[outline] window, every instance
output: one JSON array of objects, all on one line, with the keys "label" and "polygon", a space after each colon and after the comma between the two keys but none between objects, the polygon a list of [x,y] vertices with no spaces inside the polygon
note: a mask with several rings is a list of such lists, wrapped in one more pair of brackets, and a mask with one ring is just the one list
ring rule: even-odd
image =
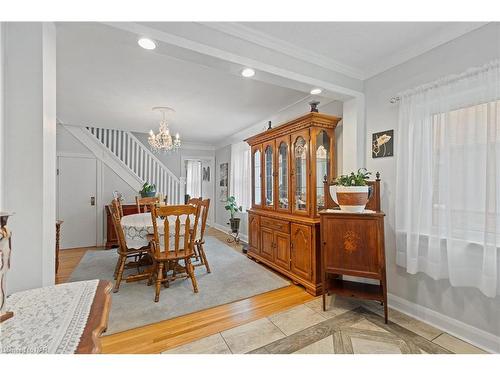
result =
[{"label": "window", "polygon": [[[500,101],[496,101],[472,106],[434,115],[432,122],[432,176],[433,180],[432,201],[432,225],[429,231],[442,238],[447,236],[442,231],[450,231],[453,238],[474,243],[488,242],[500,245],[500,212],[494,202],[500,202],[500,176],[496,176],[495,167],[500,167],[500,118],[495,119],[495,114],[500,112]],[[446,215],[451,219],[446,226],[441,225]]]},{"label": "window", "polygon": [[231,155],[230,194],[236,198],[236,202],[243,207],[243,211],[251,207],[251,150],[249,146],[246,142],[240,142],[235,144],[231,145]]},{"label": "window", "polygon": [[489,297],[500,296],[500,60],[478,68],[469,70],[461,75],[444,78],[440,80],[401,94],[397,135],[395,220],[397,251],[396,262],[412,274],[423,272],[435,279],[449,279],[451,286],[464,287],[476,287]]}]

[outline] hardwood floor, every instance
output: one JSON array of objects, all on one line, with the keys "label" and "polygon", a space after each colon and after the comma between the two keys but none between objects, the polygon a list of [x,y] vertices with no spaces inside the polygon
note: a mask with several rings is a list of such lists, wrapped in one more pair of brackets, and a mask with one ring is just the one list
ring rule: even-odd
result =
[{"label": "hardwood floor", "polygon": [[[164,351],[239,325],[253,321],[306,302],[314,298],[301,287],[293,285],[272,291],[246,299],[223,305],[126,331],[102,337],[102,353],[108,354],[119,353],[140,353],[144,354],[151,353],[159,353]],[[59,271],[56,277],[56,283],[63,283],[67,280],[82,258],[87,250],[95,250],[95,248],[84,248],[61,250]],[[227,244],[226,240],[228,235],[216,229],[209,228],[206,234],[215,237]],[[229,245],[238,252],[242,252],[242,246],[234,243]]]},{"label": "hardwood floor", "polygon": [[59,259],[59,267],[58,271],[56,275],[55,282],[57,284],[63,283],[67,281],[71,274],[87,251],[97,249],[94,247],[89,248],[82,248],[68,249],[60,250]]},{"label": "hardwood floor", "polygon": [[119,353],[123,354],[127,353],[135,354],[159,353],[167,350],[242,324],[265,317],[269,315],[314,299],[303,288],[296,286],[290,286],[228,304],[219,306],[146,326],[102,337],[102,353],[107,354]]}]

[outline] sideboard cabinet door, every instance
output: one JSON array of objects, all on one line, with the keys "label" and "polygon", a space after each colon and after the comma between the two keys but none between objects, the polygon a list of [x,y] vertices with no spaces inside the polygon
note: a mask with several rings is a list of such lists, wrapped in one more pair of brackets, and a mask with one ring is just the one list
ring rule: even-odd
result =
[{"label": "sideboard cabinet door", "polygon": [[312,241],[312,231],[310,226],[292,223],[291,226],[291,269],[293,273],[307,280],[311,280],[312,276],[312,252],[313,248]]},{"label": "sideboard cabinet door", "polygon": [[271,261],[274,261],[274,234],[272,229],[264,228],[266,227],[262,227],[260,228],[261,238],[261,256]]},{"label": "sideboard cabinet door", "polygon": [[286,269],[290,269],[290,236],[291,235],[279,232],[274,232],[275,254],[275,263],[279,266]]},{"label": "sideboard cabinet door", "polygon": [[255,253],[260,253],[260,217],[257,215],[249,214],[249,250]]}]

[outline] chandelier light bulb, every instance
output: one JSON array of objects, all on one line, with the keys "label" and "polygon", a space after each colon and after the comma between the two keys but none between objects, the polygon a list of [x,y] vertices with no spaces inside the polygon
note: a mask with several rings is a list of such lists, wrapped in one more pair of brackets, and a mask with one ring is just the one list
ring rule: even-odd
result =
[{"label": "chandelier light bulb", "polygon": [[310,90],[310,94],[313,95],[318,95],[322,93],[322,89],[320,88],[314,88]]}]

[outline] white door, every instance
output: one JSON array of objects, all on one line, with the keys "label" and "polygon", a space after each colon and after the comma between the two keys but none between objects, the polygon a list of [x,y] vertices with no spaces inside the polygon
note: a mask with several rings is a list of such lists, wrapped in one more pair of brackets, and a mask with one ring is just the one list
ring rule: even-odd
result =
[{"label": "white door", "polygon": [[58,219],[65,221],[61,227],[61,249],[70,248],[96,246],[97,223],[96,194],[96,159],[92,158],[78,157],[59,157],[58,160]]}]

